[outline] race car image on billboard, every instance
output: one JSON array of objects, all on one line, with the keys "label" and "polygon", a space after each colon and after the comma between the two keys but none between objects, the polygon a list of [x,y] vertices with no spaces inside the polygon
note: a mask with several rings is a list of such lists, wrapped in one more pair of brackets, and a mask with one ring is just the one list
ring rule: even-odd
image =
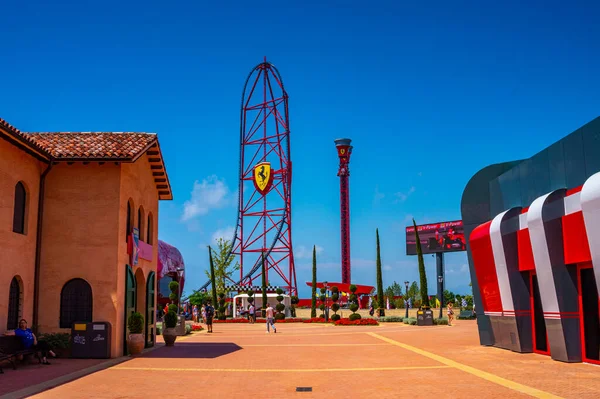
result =
[{"label": "race car image on billboard", "polygon": [[[454,252],[466,250],[466,243],[464,235],[464,229],[462,221],[451,221],[417,226],[419,234],[423,254],[443,252]],[[407,255],[416,255],[416,238],[414,226],[408,226],[406,229],[406,245]]]}]

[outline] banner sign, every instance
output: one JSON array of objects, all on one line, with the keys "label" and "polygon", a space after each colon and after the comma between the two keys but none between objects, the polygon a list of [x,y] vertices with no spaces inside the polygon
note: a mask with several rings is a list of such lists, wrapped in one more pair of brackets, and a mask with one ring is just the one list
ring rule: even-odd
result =
[{"label": "banner sign", "polygon": [[[457,252],[466,250],[466,243],[464,235],[464,229],[462,221],[451,221],[417,226],[423,254],[427,254],[443,252]],[[406,250],[407,255],[416,255],[416,238],[414,226],[408,226],[406,229]]]}]

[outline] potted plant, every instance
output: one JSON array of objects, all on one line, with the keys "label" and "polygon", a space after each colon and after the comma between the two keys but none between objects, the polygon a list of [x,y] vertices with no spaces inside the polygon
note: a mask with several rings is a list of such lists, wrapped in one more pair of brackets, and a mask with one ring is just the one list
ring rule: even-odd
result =
[{"label": "potted plant", "polygon": [[129,334],[127,342],[127,346],[129,354],[133,356],[139,355],[142,351],[144,347],[144,337],[143,333],[144,329],[144,318],[142,314],[138,312],[134,312],[129,316],[128,321],[128,326]]},{"label": "potted plant", "polygon": [[175,328],[177,324],[177,315],[175,311],[170,311],[163,317],[163,326],[162,335],[166,346],[173,346],[175,341],[177,337],[177,332]]}]

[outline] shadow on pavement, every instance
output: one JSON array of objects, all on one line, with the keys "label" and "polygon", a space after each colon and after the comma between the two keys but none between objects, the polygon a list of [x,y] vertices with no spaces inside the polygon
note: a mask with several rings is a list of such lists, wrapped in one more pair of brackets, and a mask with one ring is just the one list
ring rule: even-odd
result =
[{"label": "shadow on pavement", "polygon": [[232,353],[242,349],[242,348],[233,343],[178,343],[176,341],[174,347],[163,347],[150,352],[140,357],[146,358],[203,358],[212,359]]}]

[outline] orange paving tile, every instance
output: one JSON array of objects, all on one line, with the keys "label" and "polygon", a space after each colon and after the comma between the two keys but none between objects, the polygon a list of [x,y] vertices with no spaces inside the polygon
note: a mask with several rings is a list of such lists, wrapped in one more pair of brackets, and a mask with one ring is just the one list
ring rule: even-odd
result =
[{"label": "orange paving tile", "polygon": [[[282,324],[276,334],[265,334],[263,325],[215,325],[215,334],[200,333],[177,341],[174,348],[162,347],[139,357],[39,394],[38,398],[68,398],[83,397],[106,398],[187,398],[194,396],[234,399],[253,396],[284,398],[327,398],[331,397],[362,398],[372,395],[379,398],[396,398],[408,395],[414,398],[482,398],[560,397],[584,399],[600,397],[600,368],[583,364],[563,364],[539,355],[525,355],[479,345],[475,322],[460,322],[454,327],[416,327],[391,323],[377,327],[339,327],[318,325]],[[313,393],[295,392],[296,387],[313,387]]]}]

